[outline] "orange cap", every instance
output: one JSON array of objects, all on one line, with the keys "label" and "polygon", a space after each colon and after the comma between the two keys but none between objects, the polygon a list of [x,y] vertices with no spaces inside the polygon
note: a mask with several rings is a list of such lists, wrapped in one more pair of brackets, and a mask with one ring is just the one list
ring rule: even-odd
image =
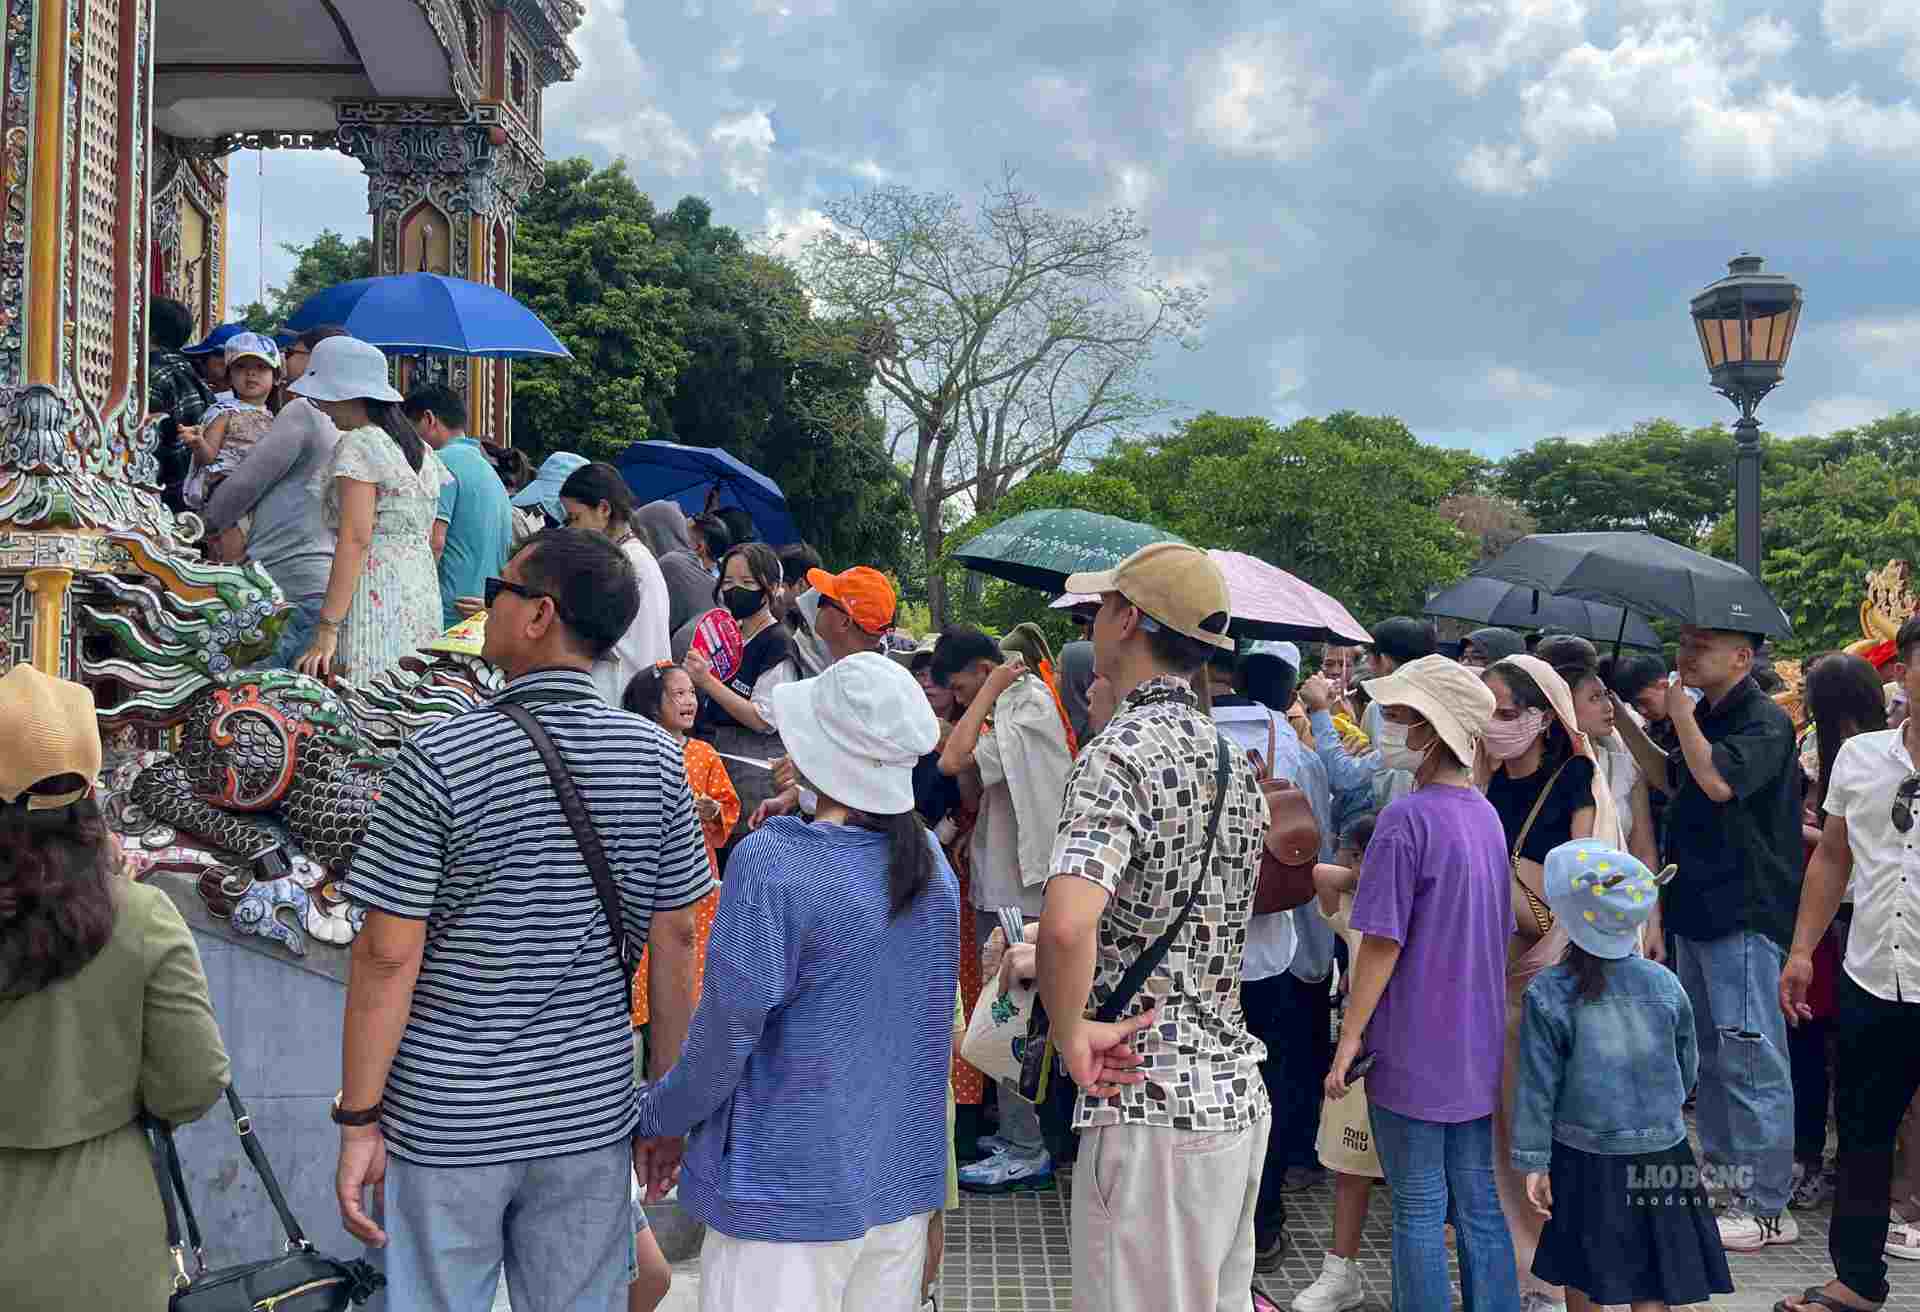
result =
[{"label": "orange cap", "polygon": [[892,586],[881,572],[868,566],[855,566],[836,576],[817,568],[808,570],[806,582],[824,597],[837,603],[864,632],[879,635],[892,625],[896,609],[896,596]]}]

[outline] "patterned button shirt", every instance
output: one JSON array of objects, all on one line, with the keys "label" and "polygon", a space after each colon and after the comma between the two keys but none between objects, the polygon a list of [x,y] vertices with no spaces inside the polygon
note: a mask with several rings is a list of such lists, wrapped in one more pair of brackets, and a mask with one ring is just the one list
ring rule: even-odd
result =
[{"label": "patterned button shirt", "polygon": [[[1055,877],[1077,876],[1100,884],[1111,898],[1101,920],[1089,1014],[1109,996],[1129,966],[1174,920],[1195,880],[1214,789],[1216,729],[1185,680],[1160,675],[1131,692],[1104,730],[1083,749],[1070,775],[1051,867]],[[1240,994],[1241,967],[1269,808],[1243,752],[1230,751],[1229,790],[1210,867],[1189,921],[1126,1014],[1138,1014],[1148,997],[1159,1003],[1159,1023],[1136,1038],[1147,1079],[1105,1100],[1080,1095],[1075,1128],[1130,1124],[1209,1132],[1240,1129],[1268,1114],[1269,1103],[1258,1069],[1266,1050],[1245,1027]]]}]

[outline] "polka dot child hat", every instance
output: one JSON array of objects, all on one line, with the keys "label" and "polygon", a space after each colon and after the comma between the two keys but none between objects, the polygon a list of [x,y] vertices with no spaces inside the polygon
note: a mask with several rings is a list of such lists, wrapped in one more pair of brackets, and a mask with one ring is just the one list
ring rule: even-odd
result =
[{"label": "polka dot child hat", "polygon": [[1595,957],[1617,960],[1633,954],[1639,929],[1657,904],[1658,888],[1672,878],[1676,868],[1670,865],[1656,876],[1634,856],[1589,838],[1566,843],[1549,852],[1545,865],[1544,898],[1574,943]]}]

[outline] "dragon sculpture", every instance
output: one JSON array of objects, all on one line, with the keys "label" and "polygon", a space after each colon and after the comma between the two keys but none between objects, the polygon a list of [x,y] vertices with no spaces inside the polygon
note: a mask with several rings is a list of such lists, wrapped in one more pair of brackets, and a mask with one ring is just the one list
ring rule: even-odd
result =
[{"label": "dragon sculpture", "polygon": [[335,688],[288,670],[250,670],[234,661],[263,654],[278,636],[286,606],[262,574],[236,595],[231,567],[212,567],[162,594],[105,579],[113,604],[87,607],[86,621],[112,639],[115,655],[82,661],[89,679],[115,681],[132,693],[101,711],[103,730],[127,727],[179,729],[176,751],[141,753],[124,762],[106,781],[107,811],[139,875],[168,870],[191,875],[210,912],[303,956],[310,938],[339,946],[351,942],[365,916],[337,891],[379,792],[381,777],[402,743],[416,730],[483,703],[503,686],[500,673],[477,656],[479,622],[465,624],[362,688]]}]

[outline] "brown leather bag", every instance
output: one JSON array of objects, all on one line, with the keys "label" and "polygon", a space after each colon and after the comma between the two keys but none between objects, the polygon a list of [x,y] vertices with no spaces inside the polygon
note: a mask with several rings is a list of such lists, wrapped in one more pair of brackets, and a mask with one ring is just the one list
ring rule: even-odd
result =
[{"label": "brown leather bag", "polygon": [[1293,909],[1306,903],[1316,894],[1312,877],[1323,839],[1308,796],[1290,781],[1270,775],[1276,744],[1274,727],[1270,719],[1268,752],[1264,761],[1256,750],[1248,753],[1270,809],[1270,825],[1264,841],[1253,911],[1258,915]]}]

